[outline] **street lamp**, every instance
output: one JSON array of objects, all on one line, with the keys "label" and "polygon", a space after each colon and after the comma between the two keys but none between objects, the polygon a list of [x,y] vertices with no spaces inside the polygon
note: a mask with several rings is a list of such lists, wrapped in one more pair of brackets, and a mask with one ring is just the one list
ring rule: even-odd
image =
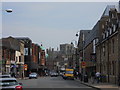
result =
[{"label": "street lamp", "polygon": [[[83,75],[83,79],[84,81],[84,77],[86,73],[85,68],[86,64],[85,59],[85,49],[84,51],[85,44],[85,36],[83,31],[81,35],[82,35],[81,39],[82,37],[82,43],[81,41],[82,45],[82,60],[80,61],[80,58],[79,61],[79,65],[80,63],[81,62],[82,62],[81,65],[82,65],[81,68],[81,72]],[[80,31],[79,30],[76,34],[77,38],[80,34]],[[78,32],[79,32],[79,33],[78,34]],[[79,41],[78,40],[78,42],[79,42]],[[79,69],[80,71],[80,68]]]},{"label": "street lamp", "polygon": [[81,32],[79,31],[76,32],[76,37],[80,36],[78,35],[80,34],[77,34]]},{"label": "street lamp", "polygon": [[5,10],[7,13],[11,13],[12,11],[12,9],[7,9]]}]

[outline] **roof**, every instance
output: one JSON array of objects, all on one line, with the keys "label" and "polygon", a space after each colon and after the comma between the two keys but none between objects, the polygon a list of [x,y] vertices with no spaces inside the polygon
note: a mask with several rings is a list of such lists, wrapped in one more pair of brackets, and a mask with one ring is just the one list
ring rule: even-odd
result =
[{"label": "roof", "polygon": [[85,42],[85,47],[92,41],[96,38],[98,37],[99,29],[98,31],[99,27],[99,22],[96,23],[96,24],[87,36],[86,35]]},{"label": "roof", "polygon": [[0,78],[0,81],[5,80],[16,80],[16,78]]},{"label": "roof", "polygon": [[39,47],[43,50],[44,50],[46,49],[42,46]]},{"label": "roof", "polygon": [[116,9],[115,5],[108,5],[105,9],[103,13],[101,18],[105,16],[109,16],[109,13],[110,9]]},{"label": "roof", "polygon": [[20,45],[18,40],[12,37],[7,37],[9,38],[2,38],[0,41],[0,46],[4,47],[18,51],[20,51]]}]

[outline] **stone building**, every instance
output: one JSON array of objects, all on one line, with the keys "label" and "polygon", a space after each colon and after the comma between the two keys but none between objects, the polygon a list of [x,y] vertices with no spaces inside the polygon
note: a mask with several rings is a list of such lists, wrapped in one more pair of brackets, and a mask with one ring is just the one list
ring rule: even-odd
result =
[{"label": "stone building", "polygon": [[100,20],[99,21],[99,40],[97,44],[96,44],[97,66],[97,71],[98,71],[102,74],[100,75],[105,75],[106,77],[104,81],[112,83],[117,83],[118,81],[119,73],[120,73],[118,68],[119,66],[119,52],[118,48],[120,47],[119,42],[120,39],[118,35],[120,34],[118,33],[120,29],[120,13],[118,13],[117,9],[113,6],[108,6],[103,14]]},{"label": "stone building", "polygon": [[73,66],[73,55],[75,51],[74,45],[72,44],[60,44],[60,53],[62,57],[63,61],[63,67],[66,68],[72,68],[76,66]]},{"label": "stone building", "polygon": [[79,56],[78,60],[79,60],[77,64],[79,65],[79,72],[83,73],[83,69],[82,64],[83,61],[86,61],[85,58],[86,60],[85,55],[85,49],[86,37],[90,34],[91,30],[80,30],[78,44],[78,50]]}]

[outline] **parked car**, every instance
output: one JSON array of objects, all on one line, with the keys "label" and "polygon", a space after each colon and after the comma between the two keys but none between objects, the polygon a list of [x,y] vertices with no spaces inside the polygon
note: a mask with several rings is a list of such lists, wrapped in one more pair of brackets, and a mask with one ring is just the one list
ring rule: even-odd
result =
[{"label": "parked car", "polygon": [[36,80],[38,76],[37,73],[30,73],[29,75],[29,79],[34,78],[36,78]]},{"label": "parked car", "polygon": [[11,75],[9,74],[2,74],[4,75],[0,75],[0,78],[11,78]]},{"label": "parked car", "polygon": [[51,77],[57,77],[58,75],[59,74],[55,72],[51,72],[50,76],[51,74]]},{"label": "parked car", "polygon": [[3,90],[23,90],[22,83],[18,83],[18,81],[14,78],[0,78],[0,89]]}]

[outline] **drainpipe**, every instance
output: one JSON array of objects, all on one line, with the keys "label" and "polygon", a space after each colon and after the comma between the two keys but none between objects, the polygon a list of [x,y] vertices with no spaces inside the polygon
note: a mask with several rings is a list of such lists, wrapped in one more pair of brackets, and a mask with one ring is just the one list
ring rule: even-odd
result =
[{"label": "drainpipe", "polygon": [[[118,74],[117,81],[119,87],[120,85],[120,54],[119,56],[120,52],[120,18],[118,18]],[[118,7],[118,13],[120,13],[120,0],[119,0]]]}]

